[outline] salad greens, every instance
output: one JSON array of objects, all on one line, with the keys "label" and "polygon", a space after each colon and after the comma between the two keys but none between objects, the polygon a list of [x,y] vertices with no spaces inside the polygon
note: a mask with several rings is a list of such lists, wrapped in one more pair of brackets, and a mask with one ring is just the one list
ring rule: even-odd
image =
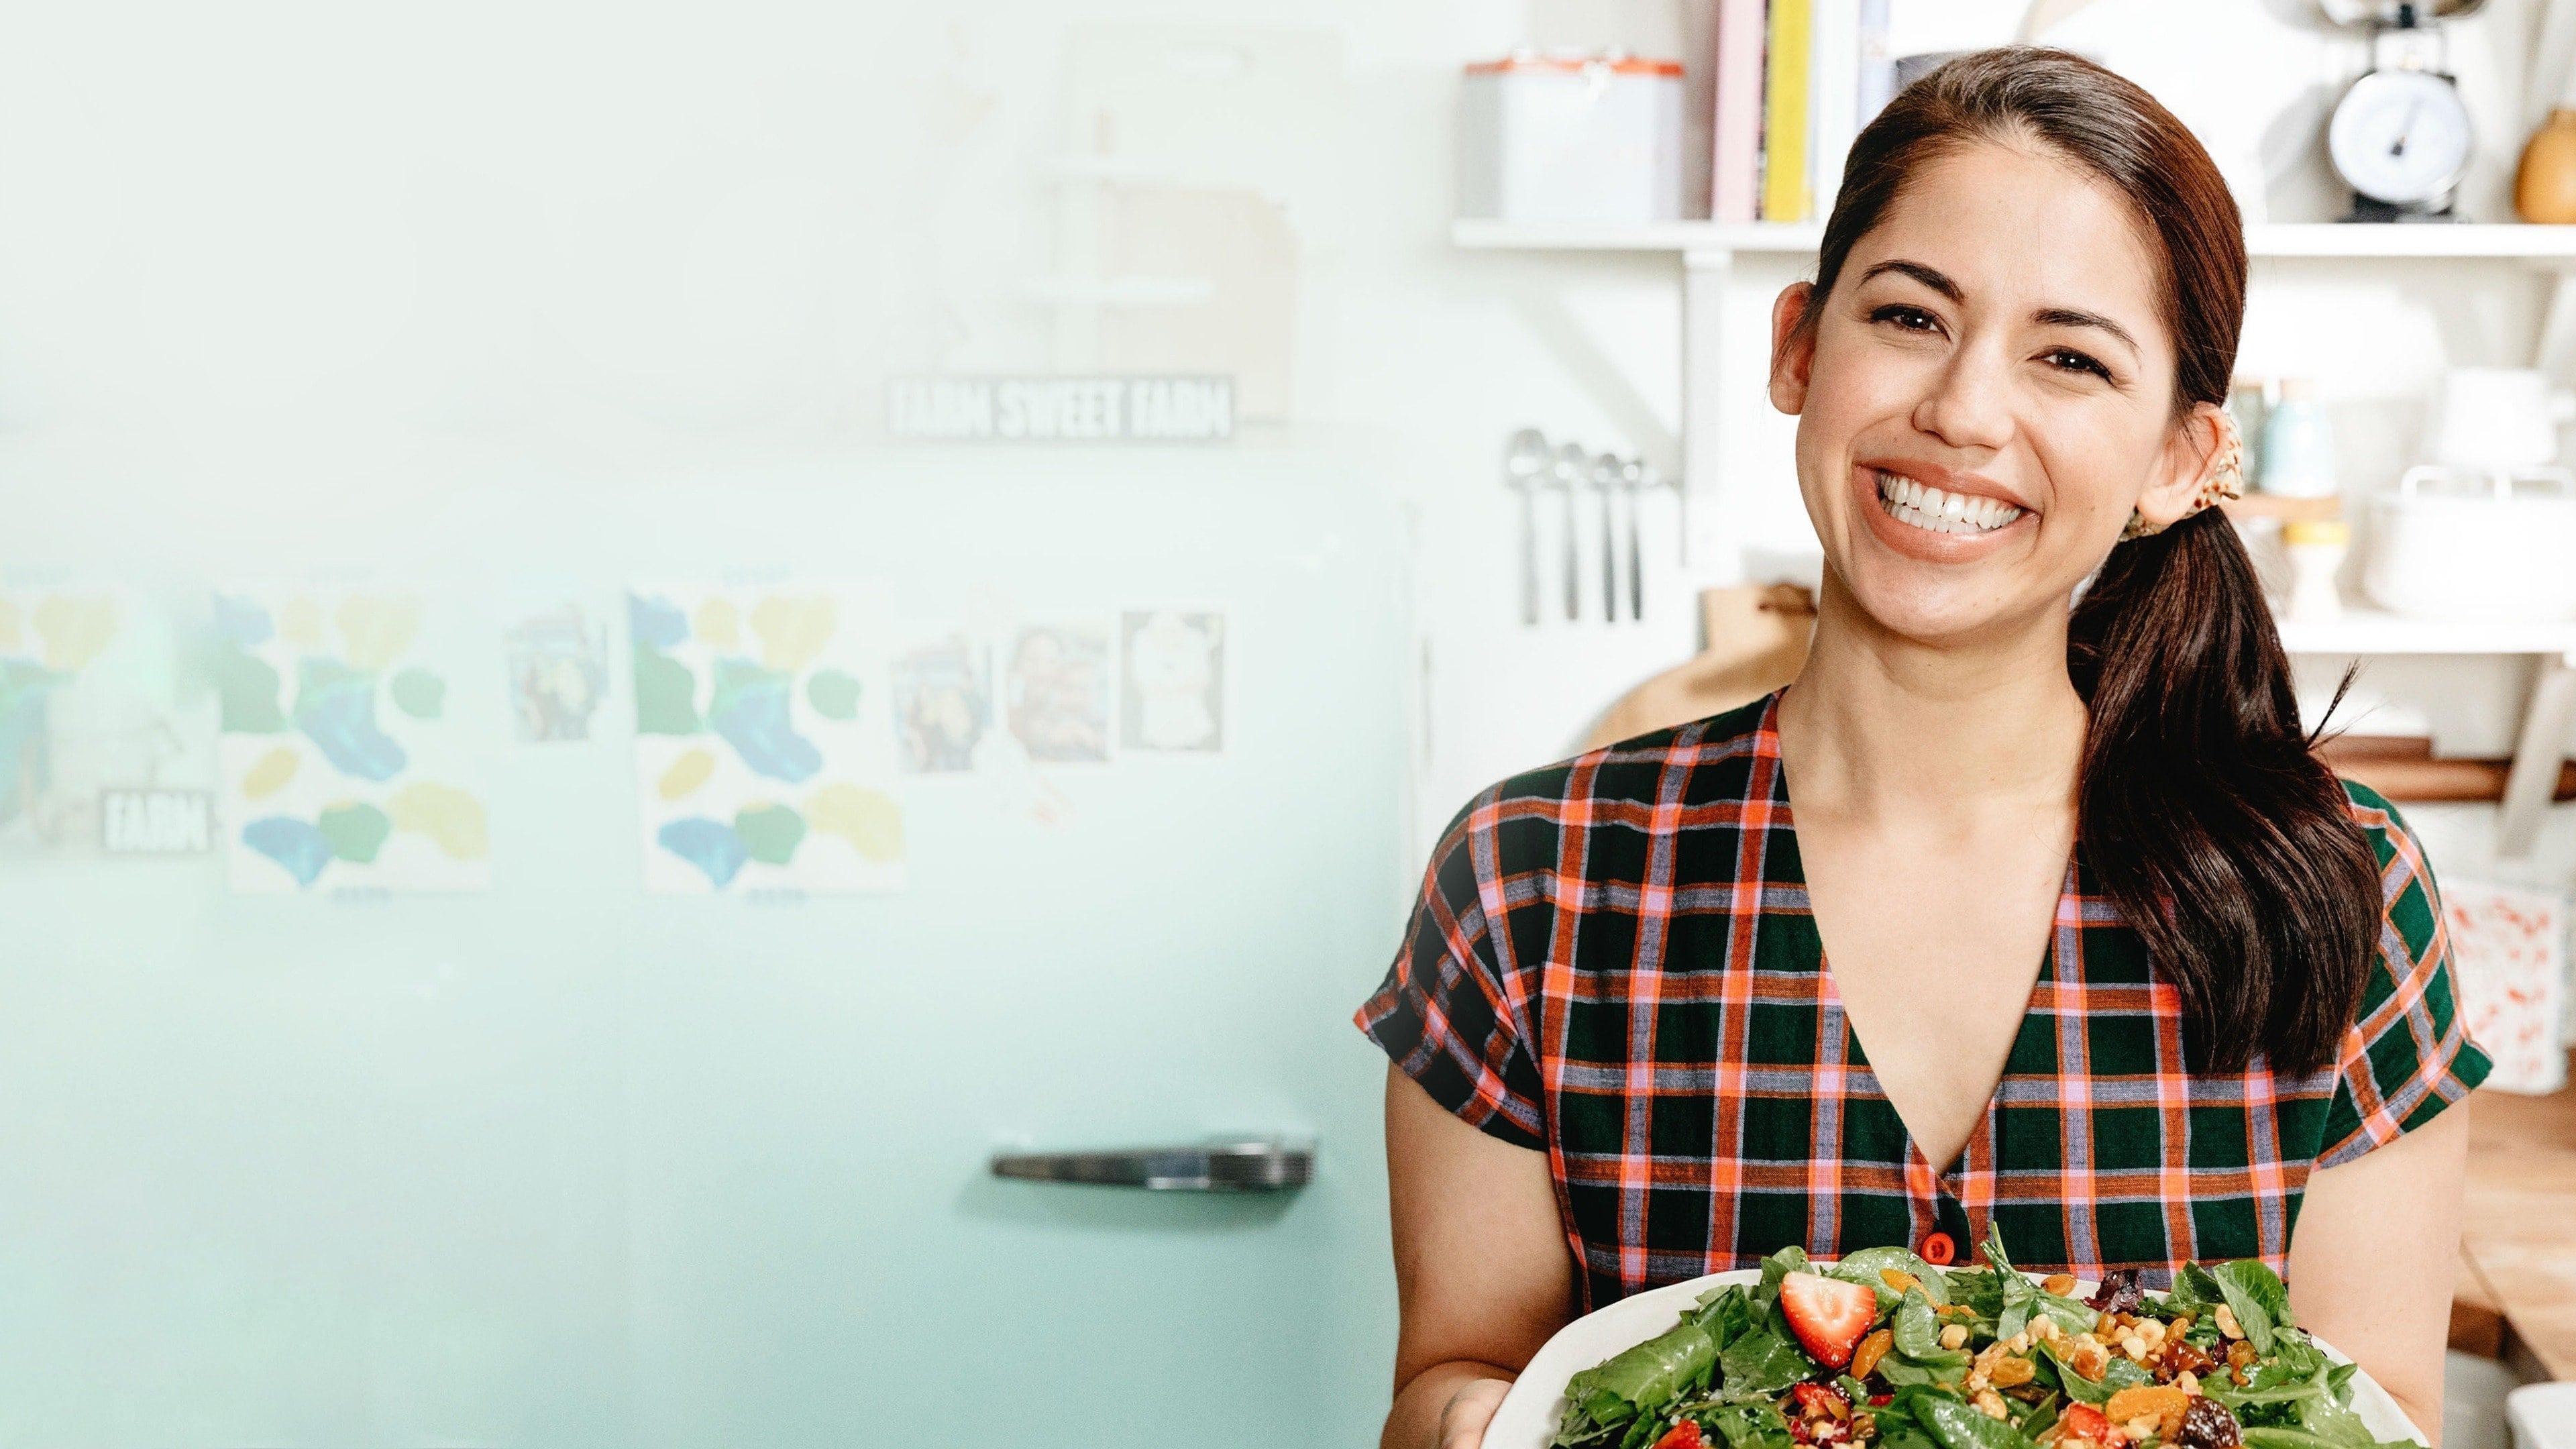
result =
[{"label": "salad greens", "polygon": [[1793,1246],[1765,1260],[1759,1282],[1710,1289],[1670,1328],[1571,1379],[1556,1449],[2384,1449],[2351,1406],[2353,1365],[2334,1363],[2296,1323],[2280,1278],[2258,1260],[2185,1266],[2167,1293],[2143,1291],[2133,1273],[2115,1273],[2090,1297],[2076,1297],[2070,1276],[2035,1277],[2014,1270],[1998,1235],[1989,1235],[1982,1266],[1937,1268],[1902,1247],[1873,1248],[1818,1266]]}]

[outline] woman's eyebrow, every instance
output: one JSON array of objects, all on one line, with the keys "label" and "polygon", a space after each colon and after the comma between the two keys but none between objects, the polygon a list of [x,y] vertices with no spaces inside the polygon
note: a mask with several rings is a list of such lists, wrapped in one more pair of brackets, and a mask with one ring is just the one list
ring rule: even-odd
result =
[{"label": "woman's eyebrow", "polygon": [[1867,267],[1858,280],[1862,284],[1884,273],[1894,272],[1909,276],[1954,302],[1964,301],[1963,294],[1957,284],[1937,269],[1924,264],[1902,259],[1888,259]]},{"label": "woman's eyebrow", "polygon": [[2141,353],[2142,349],[2128,331],[2106,317],[2083,310],[2051,307],[2034,310],[2033,320],[2041,325],[2054,326],[2089,327],[2102,330],[2129,347],[2133,354]]},{"label": "woman's eyebrow", "polygon": [[[2059,307],[2046,307],[2034,310],[2031,320],[2042,325],[2094,328],[2105,332],[2138,353],[2144,351],[2130,332],[2105,316],[2078,309]],[[1964,301],[1963,292],[1953,280],[1937,269],[1921,263],[1903,259],[1890,259],[1873,264],[1862,272],[1859,282],[1864,283],[1883,273],[1894,272],[1910,277],[1955,303]]]}]

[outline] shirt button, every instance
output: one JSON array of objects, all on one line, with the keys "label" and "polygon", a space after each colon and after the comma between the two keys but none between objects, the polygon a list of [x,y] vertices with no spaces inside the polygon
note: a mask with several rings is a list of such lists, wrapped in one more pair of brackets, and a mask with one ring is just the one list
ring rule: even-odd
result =
[{"label": "shirt button", "polygon": [[1956,1260],[1956,1246],[1950,1235],[1941,1231],[1933,1231],[1923,1239],[1919,1251],[1919,1256],[1927,1263],[1937,1267],[1949,1266]]}]

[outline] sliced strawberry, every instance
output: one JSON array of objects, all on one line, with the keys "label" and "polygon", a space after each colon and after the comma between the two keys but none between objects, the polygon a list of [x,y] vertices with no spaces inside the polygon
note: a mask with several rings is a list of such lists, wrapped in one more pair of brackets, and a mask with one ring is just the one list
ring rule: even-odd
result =
[{"label": "sliced strawberry", "polygon": [[1855,1347],[1868,1332],[1877,1309],[1877,1293],[1869,1286],[1805,1272],[1790,1272],[1780,1281],[1779,1302],[1790,1327],[1808,1353],[1829,1368],[1840,1369],[1850,1363]]},{"label": "sliced strawberry", "polygon": [[1676,1424],[1655,1442],[1654,1449],[1704,1449],[1704,1440],[1702,1432],[1696,1421],[1686,1419]]},{"label": "sliced strawberry", "polygon": [[2052,1438],[2089,1441],[2097,1445],[2108,1444],[2113,1432],[2111,1423],[2101,1411],[2089,1405],[2077,1404],[2068,1407],[2059,1417],[2052,1431]]},{"label": "sliced strawberry", "polygon": [[1830,1386],[1807,1382],[1792,1384],[1789,1391],[1793,1401],[1802,1413],[1808,1417],[1827,1416],[1837,1420],[1849,1418],[1850,1403],[1839,1391]]}]

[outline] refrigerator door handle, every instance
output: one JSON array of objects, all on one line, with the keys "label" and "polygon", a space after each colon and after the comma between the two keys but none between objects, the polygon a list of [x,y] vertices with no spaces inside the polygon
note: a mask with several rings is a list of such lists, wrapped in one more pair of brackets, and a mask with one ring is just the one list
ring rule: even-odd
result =
[{"label": "refrigerator door handle", "polygon": [[995,1177],[1027,1181],[1187,1192],[1289,1192],[1310,1182],[1313,1171],[1312,1143],[1257,1139],[1200,1145],[1056,1153],[995,1153],[989,1167]]}]

